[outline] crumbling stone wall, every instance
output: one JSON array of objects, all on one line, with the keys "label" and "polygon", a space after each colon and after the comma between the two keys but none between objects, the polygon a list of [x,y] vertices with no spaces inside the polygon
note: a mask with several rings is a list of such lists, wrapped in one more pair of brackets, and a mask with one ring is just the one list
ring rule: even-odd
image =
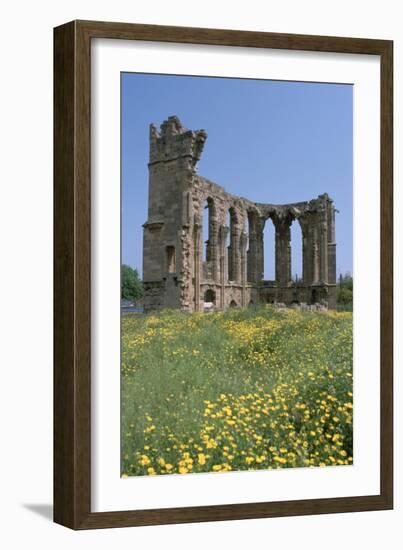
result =
[{"label": "crumbling stone wall", "polygon": [[[222,309],[279,302],[289,305],[295,303],[322,303],[333,309],[336,305],[336,267],[335,212],[332,199],[325,193],[310,201],[281,205],[257,203],[228,193],[224,188],[196,173],[196,166],[202,152],[207,135],[204,130],[194,131],[185,129],[176,116],[171,116],[161,125],[159,133],[154,125],[150,125],[150,144],[148,218],[144,226],[143,259],[144,303],[146,311],[170,307],[192,312],[209,308]],[[275,228],[275,281],[263,281],[264,252],[263,243],[265,225],[271,219]],[[293,222],[299,223],[302,231],[303,276],[301,281],[293,282],[291,274],[291,238],[290,229]],[[208,239],[205,245],[205,259],[203,259],[203,210],[208,209]]]}]

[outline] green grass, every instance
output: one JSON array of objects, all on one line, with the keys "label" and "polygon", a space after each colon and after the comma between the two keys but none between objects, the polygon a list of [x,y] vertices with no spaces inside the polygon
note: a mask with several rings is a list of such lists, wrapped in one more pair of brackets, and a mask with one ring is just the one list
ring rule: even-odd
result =
[{"label": "green grass", "polygon": [[177,311],[164,311],[157,315],[123,316],[122,321],[122,474],[126,476],[289,467],[352,464],[352,314],[347,312],[314,313],[268,308],[233,310],[227,312],[184,314]]}]

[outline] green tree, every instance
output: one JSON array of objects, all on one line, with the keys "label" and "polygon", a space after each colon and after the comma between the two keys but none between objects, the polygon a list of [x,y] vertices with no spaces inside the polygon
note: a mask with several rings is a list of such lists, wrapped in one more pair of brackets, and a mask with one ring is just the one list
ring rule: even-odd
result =
[{"label": "green tree", "polygon": [[340,304],[352,304],[353,300],[353,279],[350,273],[347,272],[345,275],[340,274],[337,292],[337,302]]},{"label": "green tree", "polygon": [[342,283],[341,286],[350,290],[353,291],[353,279],[350,273],[346,273],[343,277]]},{"label": "green tree", "polygon": [[353,302],[353,291],[346,287],[339,287],[337,295],[337,302],[340,304],[349,304]]},{"label": "green tree", "polygon": [[127,265],[122,265],[121,274],[121,298],[132,301],[136,301],[143,296],[143,285],[137,270]]}]

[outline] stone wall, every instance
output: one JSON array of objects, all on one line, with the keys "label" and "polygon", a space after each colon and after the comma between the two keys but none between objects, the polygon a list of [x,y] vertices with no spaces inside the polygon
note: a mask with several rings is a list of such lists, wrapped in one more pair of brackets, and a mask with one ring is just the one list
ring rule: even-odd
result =
[{"label": "stone wall", "polygon": [[[326,303],[330,309],[336,307],[336,267],[335,212],[332,199],[325,193],[310,201],[281,205],[258,203],[227,193],[224,188],[197,174],[196,167],[201,155],[207,135],[204,130],[194,131],[185,129],[175,115],[162,123],[159,133],[154,125],[150,126],[149,190],[148,207],[148,219],[144,225],[143,264],[143,278],[145,290],[144,306],[146,311],[170,307],[192,312],[209,308],[222,309],[279,302],[287,304],[298,303]],[[290,229],[293,222],[300,224],[302,232],[303,281],[293,282],[291,275],[291,242]],[[264,227],[270,218],[275,228],[275,281],[264,281]],[[203,218],[208,218],[208,240],[203,244]],[[205,208],[209,216],[202,216]]]}]

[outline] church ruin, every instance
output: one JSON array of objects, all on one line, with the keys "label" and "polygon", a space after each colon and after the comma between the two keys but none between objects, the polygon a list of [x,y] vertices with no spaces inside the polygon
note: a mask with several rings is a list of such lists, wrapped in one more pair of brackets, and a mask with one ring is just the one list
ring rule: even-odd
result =
[{"label": "church ruin", "polygon": [[[145,311],[167,308],[178,308],[185,311],[203,311],[207,307],[222,309],[279,302],[289,305],[295,303],[324,304],[331,308],[336,308],[336,267],[335,210],[332,199],[325,193],[310,201],[279,205],[258,203],[226,192],[224,188],[197,174],[196,170],[207,136],[204,130],[193,131],[184,128],[176,116],[171,116],[161,125],[159,133],[154,125],[150,124],[150,141],[148,219],[144,225],[143,261],[144,305]],[[271,218],[275,228],[275,280],[263,280],[264,262],[263,234],[265,223]],[[302,231],[302,251],[303,273],[301,280],[293,281],[291,273],[291,224],[295,221],[299,223]],[[208,212],[208,238],[203,247],[203,214],[205,207]]]}]

